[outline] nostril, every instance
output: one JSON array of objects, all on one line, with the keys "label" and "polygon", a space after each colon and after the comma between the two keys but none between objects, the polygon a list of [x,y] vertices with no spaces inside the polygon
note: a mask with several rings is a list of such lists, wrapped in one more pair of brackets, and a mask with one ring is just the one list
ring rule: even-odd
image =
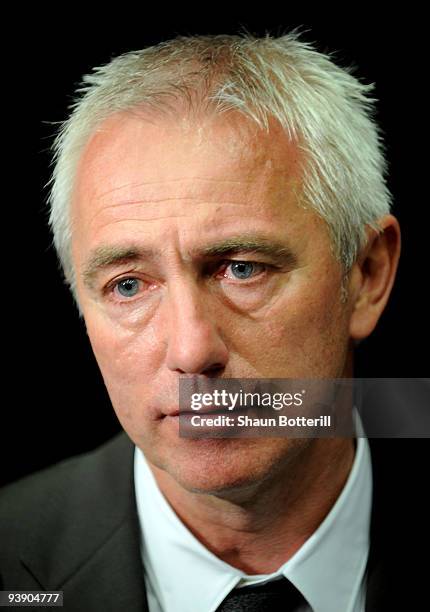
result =
[{"label": "nostril", "polygon": [[221,364],[216,364],[208,368],[201,373],[211,378],[220,377],[224,371],[225,370],[225,366]]}]

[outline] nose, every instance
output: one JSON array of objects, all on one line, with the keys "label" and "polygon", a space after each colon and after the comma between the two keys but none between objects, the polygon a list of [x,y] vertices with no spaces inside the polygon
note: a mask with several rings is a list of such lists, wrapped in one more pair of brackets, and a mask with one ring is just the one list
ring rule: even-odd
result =
[{"label": "nose", "polygon": [[214,375],[219,376],[226,366],[228,359],[228,351],[207,303],[208,296],[202,296],[198,287],[190,286],[192,283],[182,284],[178,287],[170,288],[167,296],[167,343],[166,364],[169,369],[181,373]]}]

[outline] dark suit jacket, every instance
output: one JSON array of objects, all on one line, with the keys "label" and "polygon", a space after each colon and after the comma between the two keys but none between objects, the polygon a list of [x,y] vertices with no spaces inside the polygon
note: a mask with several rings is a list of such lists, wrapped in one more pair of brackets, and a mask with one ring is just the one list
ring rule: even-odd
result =
[{"label": "dark suit jacket", "polygon": [[[64,590],[64,610],[83,612],[118,611],[139,612],[147,610],[143,571],[139,547],[139,528],[135,504],[133,474],[133,443],[122,433],[95,451],[70,459],[4,488],[0,495],[0,589],[41,590]],[[425,440],[370,440],[374,483],[370,556],[367,570],[368,578],[366,612],[427,609],[429,598],[424,596],[424,588],[430,593],[430,584],[422,579],[429,568],[428,561],[419,557],[420,550],[425,556],[429,553],[428,522],[425,489],[428,485],[428,445]]]}]

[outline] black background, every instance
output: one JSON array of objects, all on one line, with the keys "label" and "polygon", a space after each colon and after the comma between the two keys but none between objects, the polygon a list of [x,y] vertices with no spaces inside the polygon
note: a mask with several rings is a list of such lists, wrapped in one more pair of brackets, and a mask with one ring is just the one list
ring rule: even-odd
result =
[{"label": "black background", "polygon": [[13,69],[2,73],[7,85],[7,112],[3,119],[3,147],[8,159],[3,204],[6,221],[3,230],[3,341],[4,373],[1,430],[2,449],[0,483],[6,483],[60,459],[93,448],[120,429],[103,384],[84,329],[67,289],[62,283],[46,222],[46,184],[50,176],[50,146],[55,127],[49,123],[65,119],[75,86],[93,66],[105,63],[120,53],[160,42],[179,34],[236,33],[242,25],[253,34],[280,34],[300,25],[304,28],[303,40],[314,42],[320,51],[336,51],[337,63],[357,66],[356,74],[366,83],[377,83],[373,95],[380,99],[377,119],[385,135],[390,168],[389,187],[394,196],[394,212],[400,220],[403,233],[403,251],[397,282],[389,304],[375,333],[357,349],[356,375],[374,377],[424,377],[429,374],[428,338],[428,247],[426,222],[428,218],[426,153],[427,101],[424,87],[427,76],[426,41],[419,16],[392,13],[379,22],[365,13],[347,15],[326,13],[323,17],[296,16],[287,9],[269,17],[227,14],[214,6],[207,15],[188,17],[163,16],[126,14],[108,24],[75,13],[52,21],[39,19],[28,36],[22,36],[15,48],[9,50],[4,63]]}]

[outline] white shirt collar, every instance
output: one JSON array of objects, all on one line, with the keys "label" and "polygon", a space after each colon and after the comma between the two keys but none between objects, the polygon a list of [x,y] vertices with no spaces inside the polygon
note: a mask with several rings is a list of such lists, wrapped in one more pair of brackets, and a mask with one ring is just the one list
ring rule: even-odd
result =
[{"label": "white shirt collar", "polygon": [[329,513],[313,534],[291,558],[273,574],[250,576],[224,562],[209,551],[182,523],[161,492],[142,452],[136,447],[134,469],[137,509],[142,533],[141,548],[150,612],[193,612],[198,601],[200,612],[213,612],[232,589],[239,584],[252,584],[283,574],[301,591],[315,612],[361,612],[364,608],[362,583],[369,549],[369,532],[372,496],[372,481],[371,460],[369,446],[366,438],[359,436],[353,465],[344,488]]}]

